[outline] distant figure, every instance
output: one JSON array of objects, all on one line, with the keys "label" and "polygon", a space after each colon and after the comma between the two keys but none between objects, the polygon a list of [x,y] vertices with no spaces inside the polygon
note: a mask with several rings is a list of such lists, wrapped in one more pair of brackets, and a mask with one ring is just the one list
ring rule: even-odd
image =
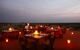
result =
[{"label": "distant figure", "polygon": [[37,43],[36,41],[34,42],[32,42],[32,49],[34,50],[38,50],[37,46],[38,48]]},{"label": "distant figure", "polygon": [[50,41],[49,47],[50,45],[49,49],[51,50],[55,49],[53,47],[55,39],[55,35],[54,37],[51,32],[48,37],[49,43]]},{"label": "distant figure", "polygon": [[59,34],[59,38],[63,38],[63,36],[62,29],[59,25],[57,29],[58,29],[58,32],[57,33]]},{"label": "distant figure", "polygon": [[62,34],[65,34],[66,32],[66,28],[62,29]]},{"label": "distant figure", "polygon": [[18,39],[21,46],[21,48],[22,50],[26,50],[26,45],[25,38],[23,37],[19,37],[19,39]]}]

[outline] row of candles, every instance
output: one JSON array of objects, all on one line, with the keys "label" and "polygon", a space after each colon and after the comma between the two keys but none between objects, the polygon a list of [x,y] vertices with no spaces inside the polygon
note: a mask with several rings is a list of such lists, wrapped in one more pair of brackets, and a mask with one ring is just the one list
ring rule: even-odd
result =
[{"label": "row of candles", "polygon": [[[40,35],[38,31],[37,30],[33,33],[33,37],[36,38],[40,38]],[[8,38],[5,39],[6,43],[10,40]],[[20,35],[23,33],[19,32],[19,36]],[[11,27],[10,30],[11,32]]]},{"label": "row of candles", "polygon": [[[40,35],[38,31],[36,30],[33,34],[34,36],[32,37],[36,38],[40,38]],[[67,43],[70,44],[71,42],[70,38],[69,40],[68,38]],[[12,31],[11,27],[10,29],[9,27],[9,31]],[[8,38],[6,38],[6,42],[8,42]],[[19,35],[21,35],[21,32],[19,32]],[[75,32],[70,33],[73,35],[74,33]]]},{"label": "row of candles", "polygon": [[[34,33],[34,38],[40,38],[39,34],[36,30]],[[67,43],[70,44],[71,42],[70,38],[69,40],[68,38]],[[9,41],[9,39],[7,38],[5,40],[7,44]],[[18,33],[21,34],[21,32]],[[72,34],[73,34],[73,33],[72,32]]]},{"label": "row of candles", "polygon": [[[70,44],[71,42],[70,38],[69,40],[68,38],[67,43]],[[74,32],[71,32],[71,35],[74,35]]]},{"label": "row of candles", "polygon": [[[34,33],[33,32],[33,37],[36,38],[40,38],[40,34],[36,29]],[[12,28],[7,29],[11,32],[15,29]],[[68,38],[67,43],[70,44],[71,42],[70,38],[69,40]],[[26,27],[28,28],[30,25],[29,22]],[[8,42],[8,38],[6,38],[6,42]],[[43,25],[40,25],[40,27],[43,27]],[[19,32],[19,35],[21,35],[21,32]],[[73,35],[74,33],[75,32],[70,33]],[[55,28],[51,27],[52,30]],[[30,27],[31,29],[32,27],[33,26]]]}]

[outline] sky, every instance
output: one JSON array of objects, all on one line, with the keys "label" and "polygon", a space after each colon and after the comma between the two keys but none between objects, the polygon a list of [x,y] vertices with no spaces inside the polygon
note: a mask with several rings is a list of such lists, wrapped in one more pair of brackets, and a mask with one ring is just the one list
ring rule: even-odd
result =
[{"label": "sky", "polygon": [[80,0],[0,0],[0,22],[24,22],[39,23],[80,23]]}]

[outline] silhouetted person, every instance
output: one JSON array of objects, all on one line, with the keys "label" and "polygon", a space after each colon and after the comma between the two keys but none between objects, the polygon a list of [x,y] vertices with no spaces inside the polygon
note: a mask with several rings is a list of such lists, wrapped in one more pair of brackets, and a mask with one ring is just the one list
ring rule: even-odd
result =
[{"label": "silhouetted person", "polygon": [[26,50],[26,45],[25,38],[23,37],[19,37],[19,42],[22,50]]},{"label": "silhouetted person", "polygon": [[49,47],[50,45],[49,50],[53,50],[54,48],[53,47],[55,39],[55,38],[56,37],[51,34],[49,34],[48,37],[49,43],[50,41]]}]

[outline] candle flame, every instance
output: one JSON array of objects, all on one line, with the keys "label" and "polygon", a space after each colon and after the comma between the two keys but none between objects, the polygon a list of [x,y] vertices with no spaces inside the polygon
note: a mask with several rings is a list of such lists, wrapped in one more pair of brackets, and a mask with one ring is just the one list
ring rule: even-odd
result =
[{"label": "candle flame", "polygon": [[72,36],[74,34],[72,31]]},{"label": "candle flame", "polygon": [[36,30],[33,34],[38,35],[40,33]]},{"label": "candle flame", "polygon": [[12,28],[9,28],[9,31],[12,31]]},{"label": "candle flame", "polygon": [[21,32],[19,32],[19,35],[21,35]]},{"label": "candle flame", "polygon": [[71,40],[67,40],[67,43],[70,44],[71,42]]},{"label": "candle flame", "polygon": [[34,38],[40,38],[39,33],[37,30],[32,34],[34,34]]},{"label": "candle flame", "polygon": [[8,42],[8,39],[6,37],[6,42]]}]

